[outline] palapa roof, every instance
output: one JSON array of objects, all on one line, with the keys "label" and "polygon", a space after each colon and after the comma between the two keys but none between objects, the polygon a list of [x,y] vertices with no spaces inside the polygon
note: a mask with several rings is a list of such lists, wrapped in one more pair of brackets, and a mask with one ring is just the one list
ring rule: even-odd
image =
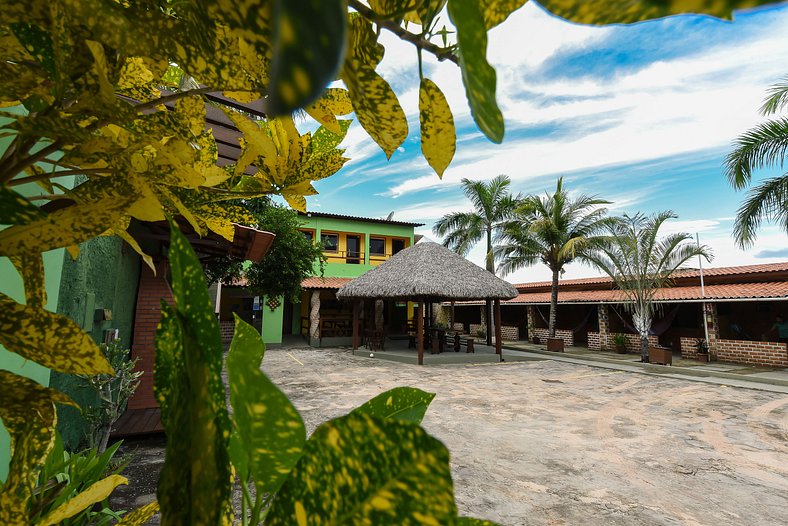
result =
[{"label": "palapa roof", "polygon": [[337,293],[338,299],[367,298],[387,298],[404,299],[431,298],[453,300],[493,299],[509,299],[517,296],[517,290],[510,284],[441,245],[433,242],[420,242],[394,255],[390,259],[340,288]]}]

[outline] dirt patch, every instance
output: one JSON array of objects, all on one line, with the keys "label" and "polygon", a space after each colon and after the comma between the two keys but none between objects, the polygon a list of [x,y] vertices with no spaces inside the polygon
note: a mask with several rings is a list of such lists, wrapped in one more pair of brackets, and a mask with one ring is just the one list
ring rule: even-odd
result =
[{"label": "dirt patch", "polygon": [[[322,421],[342,415],[384,390],[405,384],[437,393],[424,421],[424,427],[446,444],[452,454],[452,469],[459,512],[509,525],[611,524],[766,525],[788,524],[788,398],[784,395],[589,367],[551,361],[422,367],[356,357],[346,350],[292,349],[268,351],[262,368],[292,399],[311,433]],[[132,480],[128,489],[118,489],[113,500],[127,509],[146,503],[155,493],[155,484],[163,458],[163,438],[127,442],[123,449],[138,455],[125,474]]]}]

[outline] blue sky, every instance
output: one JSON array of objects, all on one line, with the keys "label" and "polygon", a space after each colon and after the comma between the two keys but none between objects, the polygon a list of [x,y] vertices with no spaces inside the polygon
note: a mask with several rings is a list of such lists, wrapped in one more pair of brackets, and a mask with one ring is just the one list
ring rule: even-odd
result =
[{"label": "blue sky", "polygon": [[[420,153],[418,126],[418,80],[415,51],[411,46],[384,34],[386,53],[378,71],[390,82],[409,118],[410,136],[389,161],[357,123],[352,125],[344,145],[351,160],[339,173],[315,185],[321,194],[308,199],[309,209],[381,218],[393,210],[395,219],[426,223],[417,232],[437,240],[430,230],[435,220],[447,212],[469,209],[459,187],[461,178],[488,179],[504,172],[512,178],[514,193],[542,193],[554,187],[557,176],[564,176],[569,191],[597,194],[613,202],[612,213],[673,209],[679,216],[669,230],[701,233],[701,241],[712,246],[716,255],[713,267],[788,259],[788,237],[772,225],[762,229],[756,247],[745,252],[737,249],[730,238],[732,220],[743,194],[730,189],[722,174],[722,162],[734,137],[762,119],[757,112],[768,86],[788,72],[788,5],[736,13],[734,24],[700,16],[682,16],[633,25],[598,28],[575,25],[552,17],[532,1],[491,32],[488,56],[498,72],[498,100],[506,121],[506,136],[502,145],[491,144],[479,133],[470,117],[458,67],[427,61],[424,72],[442,88],[454,112],[458,138],[457,155],[441,181],[429,168]],[[514,282],[547,279],[549,272],[539,265],[508,276]],[[565,278],[595,275],[594,269],[570,264]],[[469,258],[481,264],[483,248],[472,250]]]}]

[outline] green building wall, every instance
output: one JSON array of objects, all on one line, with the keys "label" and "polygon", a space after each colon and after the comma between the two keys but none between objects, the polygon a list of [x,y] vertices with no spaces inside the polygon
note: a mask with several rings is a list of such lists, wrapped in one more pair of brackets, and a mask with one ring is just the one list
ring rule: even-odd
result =
[{"label": "green building wall", "polygon": [[[104,330],[118,329],[121,346],[130,347],[140,268],[140,257],[118,237],[97,237],[80,245],[80,256],[74,261],[67,253],[62,263],[63,268],[57,312],[67,316],[83,327],[99,343],[104,341]],[[79,446],[86,436],[88,425],[78,409],[67,406],[58,406],[58,427],[66,448],[73,449]],[[68,395],[82,407],[98,404],[98,399],[85,381],[76,376],[52,371],[50,385]],[[108,320],[96,319],[95,313],[99,308],[112,318]]]},{"label": "green building wall", "polygon": [[[319,241],[321,232],[344,232],[364,235],[364,262],[356,264],[325,262],[323,276],[328,277],[355,278],[372,269],[375,265],[370,264],[369,244],[370,236],[394,237],[405,238],[409,240],[409,246],[414,245],[414,226],[382,223],[369,221],[324,217],[317,215],[308,214],[299,216],[303,223],[303,229],[315,229],[315,239]],[[267,298],[263,298],[262,338],[266,344],[275,346],[282,343],[284,312],[284,301],[273,311],[264,304]],[[295,304],[292,326],[292,334],[298,334],[300,330],[300,321],[301,305]],[[314,274],[320,276],[320,265],[316,262]]]}]

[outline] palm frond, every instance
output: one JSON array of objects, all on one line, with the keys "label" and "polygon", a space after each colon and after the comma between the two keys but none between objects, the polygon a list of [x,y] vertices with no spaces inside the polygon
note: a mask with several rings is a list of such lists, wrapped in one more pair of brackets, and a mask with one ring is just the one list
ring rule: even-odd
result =
[{"label": "palm frond", "polygon": [[751,189],[744,201],[737,212],[733,233],[737,245],[742,248],[749,248],[754,244],[756,237],[756,232],[763,220],[774,221],[781,224],[783,231],[788,232],[788,173],[765,180],[759,185]]},{"label": "palm frond", "polygon": [[751,180],[753,171],[770,166],[783,166],[788,148],[788,118],[783,117],[762,123],[749,130],[735,140],[735,148],[725,159],[725,174],[731,184],[737,189],[744,188]]},{"label": "palm frond", "polygon": [[788,75],[772,86],[768,90],[768,96],[761,107],[760,112],[764,115],[769,115],[774,114],[788,106]]}]

